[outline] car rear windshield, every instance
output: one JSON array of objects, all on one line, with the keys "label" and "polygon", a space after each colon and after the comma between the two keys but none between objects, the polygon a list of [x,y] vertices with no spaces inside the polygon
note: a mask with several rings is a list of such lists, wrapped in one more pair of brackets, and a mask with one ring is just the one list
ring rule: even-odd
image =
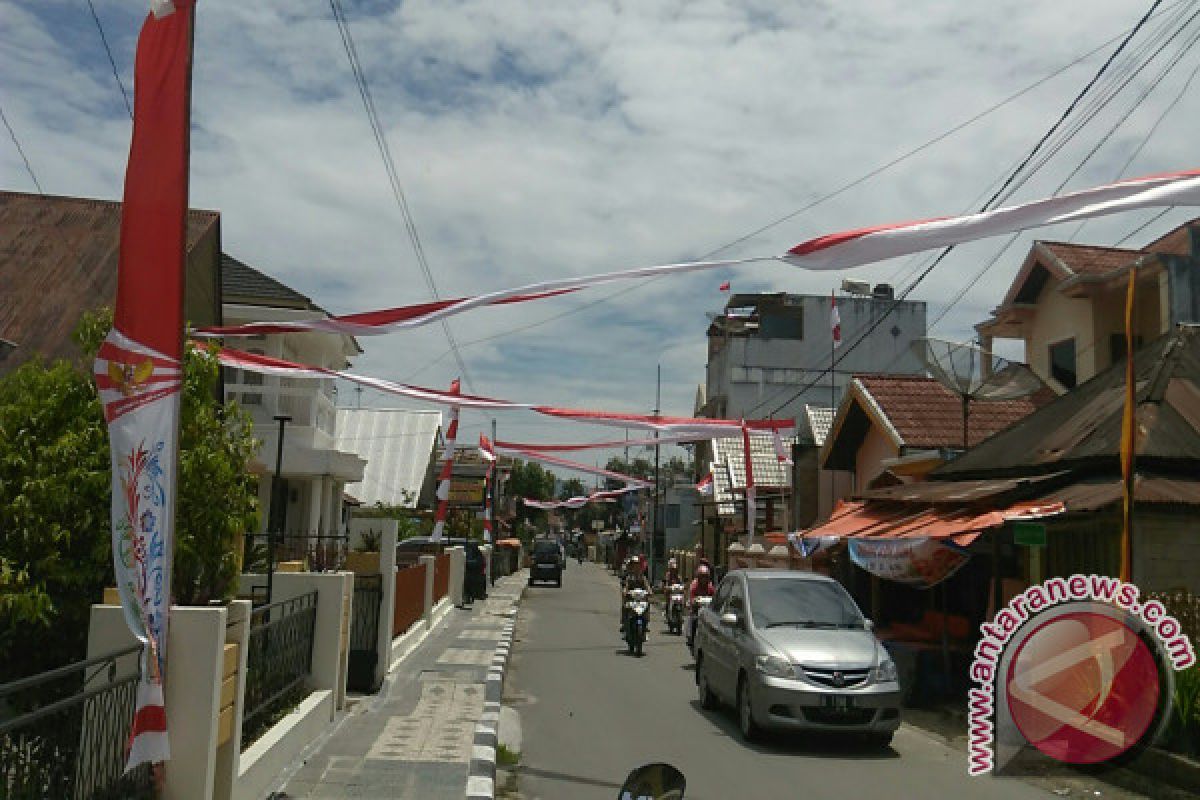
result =
[{"label": "car rear windshield", "polygon": [[558,545],[552,542],[536,542],[534,546],[534,553],[540,555],[548,554],[557,555],[558,553]]},{"label": "car rear windshield", "polygon": [[842,627],[863,628],[864,619],[851,598],[841,585],[831,581],[820,581],[782,577],[752,579],[748,583],[749,604],[755,626],[759,628],[779,626],[816,627]]}]

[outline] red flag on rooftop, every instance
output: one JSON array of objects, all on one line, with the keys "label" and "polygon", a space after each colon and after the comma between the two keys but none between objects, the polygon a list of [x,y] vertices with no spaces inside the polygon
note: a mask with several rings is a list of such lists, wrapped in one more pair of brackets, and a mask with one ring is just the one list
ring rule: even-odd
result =
[{"label": "red flag on rooftop", "polygon": [[721,283],[719,287],[719,291],[723,292],[727,292],[731,290],[731,285],[729,281],[724,281],[726,282]]}]

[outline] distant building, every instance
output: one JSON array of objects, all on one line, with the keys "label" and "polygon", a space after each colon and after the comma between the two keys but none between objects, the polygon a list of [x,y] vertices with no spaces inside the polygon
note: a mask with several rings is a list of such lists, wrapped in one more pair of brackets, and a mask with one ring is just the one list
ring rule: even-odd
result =
[{"label": "distant building", "polygon": [[[832,343],[830,297],[826,295],[768,294],[734,294],[709,326],[706,380],[698,413],[704,417],[741,419],[801,417],[807,404],[828,406],[839,401],[851,375],[862,373],[924,374],[925,366],[909,345],[926,334],[926,310],[924,302],[906,301],[894,304],[891,287],[880,283],[870,295],[841,294],[836,298],[840,319],[844,358],[832,375],[822,373],[830,367]],[[883,314],[887,318],[853,350],[846,349]]]},{"label": "distant building", "polygon": [[989,319],[976,326],[985,348],[990,350],[994,339],[1018,339],[1024,343],[1024,357],[1031,369],[1060,393],[1082,384],[1125,356],[1125,301],[1130,267],[1138,264],[1138,281],[1135,314],[1135,348],[1173,330],[1176,325],[1200,322],[1200,220],[1192,220],[1138,250],[1043,241],[1035,241],[1001,304],[994,309]]}]

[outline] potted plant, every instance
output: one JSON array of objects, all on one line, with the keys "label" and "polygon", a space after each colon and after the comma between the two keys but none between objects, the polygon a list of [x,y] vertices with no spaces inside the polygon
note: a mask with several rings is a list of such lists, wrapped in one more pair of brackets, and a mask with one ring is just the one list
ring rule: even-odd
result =
[{"label": "potted plant", "polygon": [[382,536],[382,531],[369,530],[361,533],[359,542],[353,551],[346,554],[346,569],[357,574],[378,574],[380,570],[380,563]]}]

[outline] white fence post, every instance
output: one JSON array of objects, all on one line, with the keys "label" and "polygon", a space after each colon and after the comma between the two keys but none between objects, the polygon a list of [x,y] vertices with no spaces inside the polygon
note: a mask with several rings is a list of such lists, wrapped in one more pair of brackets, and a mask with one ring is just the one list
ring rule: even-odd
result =
[{"label": "white fence post", "polygon": [[434,580],[436,565],[436,557],[432,555],[422,555],[419,562],[424,566],[425,570],[424,610],[423,617],[427,630],[432,630],[433,624],[434,588]]},{"label": "white fence post", "polygon": [[465,574],[465,550],[461,545],[447,549],[450,559],[448,595],[453,605],[460,608],[463,604],[464,598],[463,586]]},{"label": "white fence post", "polygon": [[353,572],[331,573],[276,573],[274,577],[274,590],[277,602],[302,596],[316,589],[318,596],[313,642],[310,687],[315,690],[328,689],[334,693],[336,710],[342,708],[344,701],[348,654],[349,616],[353,587]]},{"label": "white fence post", "polygon": [[396,574],[396,548],[398,537],[398,522],[394,520],[377,520],[383,524],[380,562],[381,580],[381,594],[376,645],[377,657],[375,676],[375,684],[380,686],[389,671],[391,662],[391,649],[395,610]]},{"label": "white fence post", "polygon": [[222,683],[221,696],[221,710],[218,717],[218,738],[222,735],[228,725],[229,733],[227,740],[217,745],[213,800],[231,800],[239,772],[241,749],[241,739],[245,694],[246,671],[252,604],[247,600],[235,600],[228,606],[228,620],[226,628],[225,644],[237,644],[237,664],[231,687],[227,685],[229,679]]}]

